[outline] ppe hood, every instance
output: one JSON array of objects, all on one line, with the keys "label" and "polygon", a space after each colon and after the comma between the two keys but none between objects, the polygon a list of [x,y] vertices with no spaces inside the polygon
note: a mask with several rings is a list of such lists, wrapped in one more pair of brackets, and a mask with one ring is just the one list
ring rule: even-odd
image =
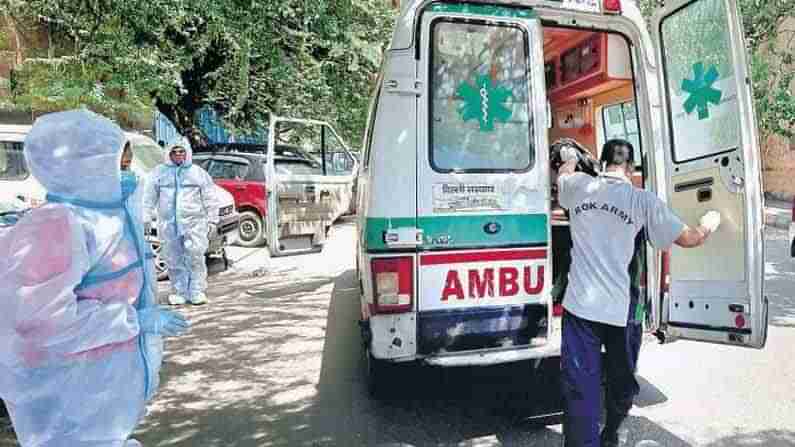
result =
[{"label": "ppe hood", "polygon": [[176,148],[181,148],[185,149],[186,153],[185,161],[181,166],[190,166],[192,163],[192,150],[190,145],[183,137],[183,140],[179,142],[169,145],[166,150],[164,154],[164,161],[167,165],[172,166],[176,166],[173,162],[170,157],[171,152]]},{"label": "ppe hood", "polygon": [[76,199],[104,203],[121,200],[120,167],[122,151],[127,139],[121,128],[110,120],[87,110],[73,110],[44,115],[36,120],[24,142],[24,152],[26,161],[32,174],[49,193],[68,199]]}]

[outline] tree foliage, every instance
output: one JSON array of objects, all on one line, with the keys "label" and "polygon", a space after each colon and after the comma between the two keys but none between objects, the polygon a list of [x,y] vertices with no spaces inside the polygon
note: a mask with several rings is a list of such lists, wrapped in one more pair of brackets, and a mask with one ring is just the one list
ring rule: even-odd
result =
[{"label": "tree foliage", "polygon": [[[173,121],[183,134],[195,134],[195,111],[209,105],[232,127],[248,129],[261,125],[271,112],[284,116],[329,119],[356,147],[364,130],[367,103],[374,74],[379,67],[382,45],[386,43],[392,26],[393,12],[383,0],[155,0],[85,0],[0,0],[0,10],[4,6],[16,16],[44,18],[65,32],[74,42],[75,54],[44,71],[69,84],[70,94],[91,101],[98,84],[124,93],[124,102],[136,105],[149,102]],[[31,82],[22,100],[34,102],[34,97],[63,98],[40,82]]]}]

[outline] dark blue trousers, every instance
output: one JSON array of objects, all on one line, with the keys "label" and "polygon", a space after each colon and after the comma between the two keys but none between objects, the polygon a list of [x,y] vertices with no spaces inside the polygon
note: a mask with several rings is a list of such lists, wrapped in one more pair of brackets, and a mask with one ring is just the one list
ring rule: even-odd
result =
[{"label": "dark blue trousers", "polygon": [[[561,380],[564,403],[564,434],[566,447],[600,447],[599,425],[602,407],[601,383],[603,368],[607,377],[606,402],[607,424],[616,428],[625,419],[632,405],[633,398],[640,390],[634,375],[642,334],[642,326],[630,321],[627,327],[618,327],[583,319],[564,311],[562,326],[561,366],[562,372]],[[603,345],[606,352],[603,359],[601,349]]]}]

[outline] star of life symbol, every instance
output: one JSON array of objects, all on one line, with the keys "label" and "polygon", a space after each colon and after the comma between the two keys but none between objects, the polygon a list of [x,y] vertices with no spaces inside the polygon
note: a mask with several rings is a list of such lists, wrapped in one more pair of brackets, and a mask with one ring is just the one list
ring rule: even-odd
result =
[{"label": "star of life symbol", "polygon": [[510,90],[494,83],[488,75],[479,75],[474,86],[467,82],[462,82],[457,90],[457,95],[464,100],[458,108],[458,112],[464,122],[475,119],[479,122],[480,131],[489,132],[494,131],[494,121],[508,122],[513,112],[504,104],[512,94]]},{"label": "star of life symbol", "polygon": [[690,95],[684,103],[684,110],[689,114],[697,109],[699,121],[709,118],[709,104],[718,105],[722,96],[722,92],[712,86],[719,76],[717,69],[713,64],[705,74],[703,62],[698,62],[693,65],[694,79],[683,79],[681,86],[683,91],[690,93]]}]

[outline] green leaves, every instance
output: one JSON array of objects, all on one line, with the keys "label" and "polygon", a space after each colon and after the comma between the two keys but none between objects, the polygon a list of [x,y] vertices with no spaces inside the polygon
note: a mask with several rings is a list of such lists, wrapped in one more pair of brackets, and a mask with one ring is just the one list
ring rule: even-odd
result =
[{"label": "green leaves", "polygon": [[[25,89],[18,91],[17,100],[37,109],[46,103],[48,107],[65,106],[81,101],[116,107],[119,100],[108,92],[110,86],[117,86],[125,92],[123,103],[157,108],[171,118],[184,134],[195,128],[192,117],[196,111],[207,105],[212,106],[230,126],[245,129],[260,126],[269,113],[330,120],[349,142],[359,141],[364,131],[366,112],[373,76],[379,67],[382,49],[389,37],[395,13],[384,0],[137,0],[117,0],[100,9],[97,1],[76,2],[69,0],[0,0],[0,5],[14,3],[14,16],[50,18],[73,58],[68,69],[59,71],[43,66],[22,67],[21,73],[26,78]],[[55,80],[76,81],[66,95]],[[103,95],[94,95],[96,81],[106,88]]]}]

